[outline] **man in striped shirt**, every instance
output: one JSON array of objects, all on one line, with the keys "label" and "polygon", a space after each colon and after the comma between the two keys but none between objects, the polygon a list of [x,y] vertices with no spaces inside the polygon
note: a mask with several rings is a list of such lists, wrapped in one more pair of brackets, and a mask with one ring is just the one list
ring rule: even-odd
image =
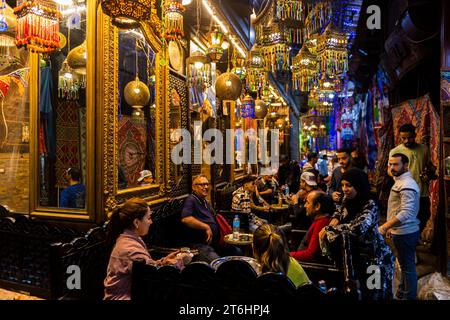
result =
[{"label": "man in striped shirt", "polygon": [[243,184],[240,188],[233,192],[232,206],[232,210],[238,212],[244,213],[249,215],[249,226],[250,232],[254,232],[259,226],[268,222],[260,218],[255,215],[251,210],[259,210],[263,211],[268,212],[270,207],[268,206],[264,206],[262,207],[255,205],[252,199],[252,194],[256,191],[255,182],[256,178],[253,176],[247,176],[243,178]]}]

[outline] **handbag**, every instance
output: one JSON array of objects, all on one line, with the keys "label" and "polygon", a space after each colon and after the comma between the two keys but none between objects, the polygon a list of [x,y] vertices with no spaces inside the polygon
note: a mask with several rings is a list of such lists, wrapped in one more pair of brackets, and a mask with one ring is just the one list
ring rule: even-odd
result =
[{"label": "handbag", "polygon": [[219,245],[220,247],[224,247],[228,246],[224,239],[225,236],[232,233],[232,229],[231,227],[226,220],[221,214],[216,214],[216,216],[215,217],[219,228],[220,234]]}]

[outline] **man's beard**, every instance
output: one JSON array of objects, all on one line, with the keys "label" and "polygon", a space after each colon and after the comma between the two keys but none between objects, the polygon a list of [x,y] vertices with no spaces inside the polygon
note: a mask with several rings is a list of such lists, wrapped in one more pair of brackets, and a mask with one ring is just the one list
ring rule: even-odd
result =
[{"label": "man's beard", "polygon": [[398,177],[402,175],[402,174],[406,172],[407,171],[403,169],[401,170],[396,172],[392,172],[391,170],[391,172],[393,176]]}]

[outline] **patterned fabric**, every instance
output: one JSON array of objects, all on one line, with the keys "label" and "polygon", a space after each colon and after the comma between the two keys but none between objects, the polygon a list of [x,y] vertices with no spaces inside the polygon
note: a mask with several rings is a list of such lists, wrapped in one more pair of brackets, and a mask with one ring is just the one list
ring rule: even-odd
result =
[{"label": "patterned fabric", "polygon": [[64,188],[68,185],[65,179],[65,172],[69,167],[81,168],[80,131],[79,106],[76,101],[61,101],[57,104],[56,111],[56,162],[55,166],[57,183],[56,181],[56,186],[60,188]]},{"label": "patterned fabric", "polygon": [[[409,100],[392,109],[393,123],[393,130],[395,145],[400,144],[398,129],[404,124],[411,123],[417,128],[416,133],[417,134],[416,141],[425,145],[429,145],[430,149],[430,154],[432,163],[437,166],[439,162],[439,148],[440,126],[440,118],[438,114],[431,103],[429,96],[426,95],[415,100]],[[434,221],[437,211],[439,200],[439,180],[435,180],[430,183],[429,194],[430,192],[431,210],[431,221]]]},{"label": "patterned fabric", "polygon": [[[378,207],[373,200],[370,200],[353,219],[349,220],[348,210],[342,205],[332,217],[338,219],[340,223],[335,226],[329,226],[325,227],[326,235],[325,241],[321,244],[324,250],[328,255],[330,251],[329,245],[335,242],[343,233],[351,236],[352,254],[358,279],[362,279],[368,275],[364,271],[365,266],[375,265],[381,267],[382,271],[382,288],[383,296],[390,295],[394,269],[394,259],[391,251],[378,231],[379,213]],[[375,290],[368,290],[365,296],[373,294],[381,294]],[[365,281],[360,281],[362,291],[366,290]]]}]

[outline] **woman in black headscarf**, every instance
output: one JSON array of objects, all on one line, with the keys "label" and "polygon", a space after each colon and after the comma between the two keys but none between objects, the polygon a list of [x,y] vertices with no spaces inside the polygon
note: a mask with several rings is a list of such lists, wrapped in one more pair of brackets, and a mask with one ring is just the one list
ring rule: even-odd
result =
[{"label": "woman in black headscarf", "polygon": [[[324,251],[330,252],[330,247],[344,234],[348,235],[351,246],[351,254],[356,276],[359,281],[359,285],[363,299],[371,299],[390,298],[392,290],[392,279],[394,267],[394,262],[392,253],[381,235],[378,231],[379,213],[378,207],[374,200],[370,198],[370,185],[368,179],[367,174],[358,168],[353,168],[343,174],[341,183],[344,195],[342,204],[331,218],[333,218],[329,225],[323,229],[319,235]],[[374,278],[366,279],[374,274],[378,270],[382,271],[379,279]],[[369,269],[369,266],[374,266]]]}]

